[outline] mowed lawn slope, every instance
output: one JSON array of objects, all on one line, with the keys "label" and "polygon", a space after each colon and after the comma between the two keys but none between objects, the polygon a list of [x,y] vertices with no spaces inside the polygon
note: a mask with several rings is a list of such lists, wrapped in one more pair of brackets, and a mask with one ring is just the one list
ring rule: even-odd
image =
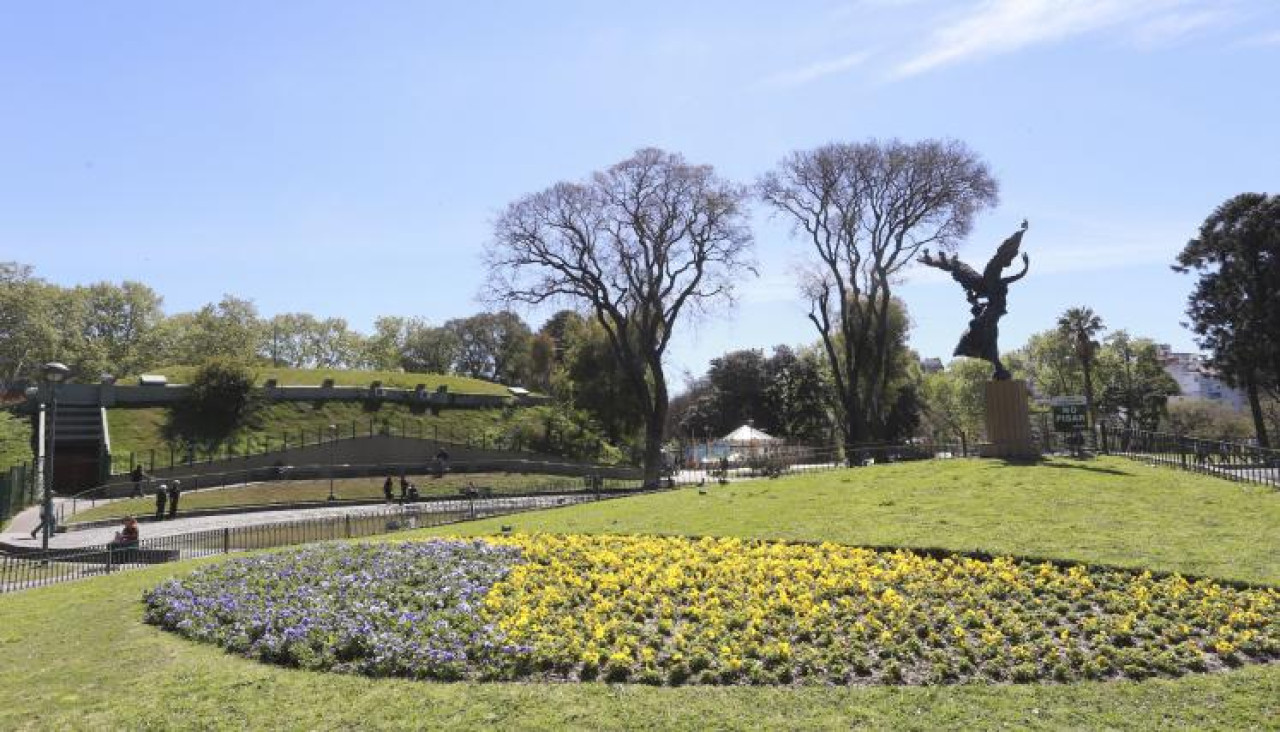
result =
[{"label": "mowed lawn slope", "polygon": [[[705,496],[691,490],[645,496],[618,503],[605,503],[466,524],[470,531],[493,534],[506,524],[521,532],[683,534],[827,541],[866,546],[893,546],[987,552],[1117,565],[1280,585],[1280,491],[1146,465],[1115,457],[1088,461],[1055,459],[1036,466],[1012,465],[993,460],[962,460],[907,463],[709,487]],[[456,533],[460,527],[444,527],[438,533]]]},{"label": "mowed lawn slope", "polygon": [[[1267,728],[1280,720],[1280,663],[1170,680],[1062,685],[806,688],[704,687],[660,688],[596,684],[439,684],[366,679],[288,670],[256,664],[167,634],[141,623],[141,591],[196,564],[185,563],[0,597],[0,729],[203,728],[333,728],[668,729],[951,728]],[[453,527],[453,533],[494,531],[504,523],[526,530],[715,534],[970,549],[1064,558],[1199,574],[1280,585],[1280,496],[1276,492],[1114,460],[1012,467],[982,460],[880,466],[710,489],[708,496],[691,489]]]}]

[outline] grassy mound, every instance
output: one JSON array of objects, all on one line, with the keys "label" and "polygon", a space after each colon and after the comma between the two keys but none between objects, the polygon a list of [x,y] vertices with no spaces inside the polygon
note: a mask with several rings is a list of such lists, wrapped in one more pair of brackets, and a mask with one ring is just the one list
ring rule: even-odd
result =
[{"label": "grassy mound", "polygon": [[[983,684],[936,687],[618,687],[605,684],[440,684],[317,673],[266,666],[175,636],[143,623],[142,592],[201,563],[184,563],[0,596],[0,729],[199,728],[402,728],[613,729],[644,727],[670,729],[848,728],[855,725],[901,729],[974,728],[1268,728],[1280,717],[1280,663],[1172,679],[1051,685]],[[1068,462],[1026,467],[963,461],[884,466],[714,488],[704,497],[692,489],[476,523],[475,533],[493,533],[505,522],[523,530],[713,534],[763,538],[803,538],[857,545],[941,546],[1202,574],[1280,585],[1280,496],[1272,491],[1111,460],[1100,460],[1080,467]]]},{"label": "grassy mound", "polygon": [[[525,449],[552,451],[570,457],[615,460],[621,457],[592,435],[583,438],[563,429],[553,429],[549,440],[547,425],[554,422],[554,408],[547,406],[526,407],[515,409],[444,409],[437,414],[394,403],[368,404],[336,401],[320,403],[302,402],[271,402],[256,410],[251,419],[228,435],[217,452],[224,455],[229,445],[235,454],[255,453],[269,447],[279,449],[286,439],[295,447],[304,440],[310,444],[329,434],[329,425],[337,425],[340,435],[367,435],[372,424],[374,430],[455,442],[489,443],[518,433]],[[171,425],[171,411],[165,408],[115,408],[107,411],[111,441],[113,472],[120,473],[129,470],[131,457],[146,466],[166,467],[171,459],[182,462],[182,438]]]},{"label": "grassy mound", "polygon": [[[434,391],[440,386],[446,386],[451,393],[509,396],[510,392],[504,385],[466,377],[424,373],[409,373],[394,371],[374,371],[323,369],[305,369],[259,366],[252,367],[256,384],[261,386],[269,379],[276,379],[279,386],[319,386],[327,379],[332,379],[336,386],[369,386],[374,380],[381,381],[384,387],[412,389],[422,383],[428,391]],[[199,367],[177,365],[157,368],[147,372],[166,376],[170,384],[189,384]],[[120,379],[120,384],[135,384],[137,377],[133,376]]]}]

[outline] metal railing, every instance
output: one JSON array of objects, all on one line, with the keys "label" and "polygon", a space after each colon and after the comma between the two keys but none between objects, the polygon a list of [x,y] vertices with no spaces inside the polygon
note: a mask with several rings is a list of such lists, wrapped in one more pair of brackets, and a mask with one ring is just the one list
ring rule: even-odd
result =
[{"label": "metal railing", "polygon": [[[483,460],[392,462],[358,464],[316,463],[304,465],[277,465],[213,471],[164,477],[148,477],[136,485],[128,478],[119,478],[68,497],[58,507],[60,522],[82,510],[86,504],[92,507],[103,501],[122,498],[154,496],[159,487],[180,479],[184,495],[204,489],[256,486],[277,486],[282,489],[301,481],[327,481],[330,477],[345,484],[337,493],[340,500],[359,499],[378,500],[382,499],[381,484],[388,475],[396,479],[396,494],[400,493],[398,478],[405,476],[421,488],[431,488],[431,479],[448,476],[454,478],[476,476],[484,488],[483,474],[501,474],[524,477],[515,485],[502,487],[498,492],[509,495],[569,492],[589,487],[625,489],[639,485],[639,471],[602,466],[590,466],[513,458],[500,460]],[[351,495],[349,484],[352,479],[367,479],[363,490]],[[423,500],[430,500],[433,496],[423,496]]]},{"label": "metal railing", "polygon": [[1280,451],[1242,443],[1218,441],[1165,433],[1100,425],[1096,435],[1098,447],[1101,452],[1135,458],[1148,462],[1233,480],[1280,487]]},{"label": "metal railing", "polygon": [[365,537],[612,498],[612,493],[585,493],[573,494],[483,499],[479,497],[387,507],[318,518],[230,527],[144,539],[133,545],[99,545],[70,549],[33,550],[0,556],[0,593],[13,591],[177,560],[325,541]]}]

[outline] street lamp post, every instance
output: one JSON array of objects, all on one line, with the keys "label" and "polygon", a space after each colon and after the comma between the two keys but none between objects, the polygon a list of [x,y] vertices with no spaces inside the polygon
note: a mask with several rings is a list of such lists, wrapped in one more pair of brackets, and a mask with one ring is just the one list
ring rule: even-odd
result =
[{"label": "street lamp post", "polygon": [[330,424],[329,426],[331,441],[329,452],[329,469],[329,495],[327,501],[332,502],[336,500],[334,489],[335,456],[337,436],[337,424]]},{"label": "street lamp post", "polygon": [[59,362],[48,362],[41,368],[45,381],[50,385],[50,400],[52,407],[50,411],[48,440],[46,450],[48,456],[42,501],[42,550],[47,552],[55,524],[53,517],[54,463],[56,436],[57,393],[59,384],[64,381],[70,370],[67,366]]}]

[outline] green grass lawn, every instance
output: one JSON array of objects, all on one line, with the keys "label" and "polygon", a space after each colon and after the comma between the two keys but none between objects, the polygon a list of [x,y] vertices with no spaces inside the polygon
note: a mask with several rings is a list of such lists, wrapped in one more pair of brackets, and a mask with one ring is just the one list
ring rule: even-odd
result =
[{"label": "green grass lawn", "polygon": [[[266,380],[275,378],[280,386],[320,386],[325,379],[333,379],[336,386],[368,386],[375,380],[381,381],[384,387],[412,389],[423,383],[428,391],[435,391],[438,386],[446,386],[451,393],[482,394],[509,396],[508,388],[503,385],[467,377],[425,373],[408,373],[393,371],[371,371],[328,369],[306,369],[260,366],[252,368],[258,385],[262,385]],[[165,375],[171,384],[189,384],[199,368],[195,366],[166,366],[150,370],[146,373]],[[120,379],[122,385],[136,384],[137,375]]]},{"label": "green grass lawn", "polygon": [[475,533],[493,533],[502,524],[514,524],[518,531],[641,533],[670,533],[829,541],[860,545],[974,550],[1147,568],[1246,581],[1280,584],[1280,491],[1144,465],[1120,458],[1101,458],[1089,462],[1055,459],[1038,466],[1017,466],[990,459],[918,462],[709,487],[706,496],[689,490],[579,507],[569,512],[545,512],[473,524]]},{"label": "green grass lawn", "polygon": [[[329,494],[329,481],[325,479],[263,483],[187,492],[182,495],[179,506],[182,511],[239,506],[253,506],[326,500]],[[581,490],[584,486],[583,479],[566,476],[533,474],[500,473],[450,474],[437,478],[427,475],[409,476],[423,498],[460,498],[460,491],[470,483],[491,489],[494,495],[510,495],[561,490]],[[76,514],[68,523],[90,521],[132,515],[151,515],[154,511],[155,503],[153,495],[139,499],[125,499],[93,507]],[[338,479],[334,481],[334,493],[340,500],[382,499],[384,477],[375,477]],[[399,486],[397,481],[394,487],[395,495],[399,497]]]},{"label": "green grass lawn", "polygon": [[[888,729],[1012,728],[1274,729],[1280,719],[1280,663],[1168,680],[1076,684],[805,688],[611,686],[606,684],[441,684],[338,676],[276,668],[232,657],[213,647],[195,644],[141,623],[141,591],[196,564],[190,561],[0,597],[0,728],[8,729],[479,728],[510,729],[793,729],[869,727]],[[1280,585],[1280,493],[1108,458],[1087,463],[1056,460],[1042,466],[1009,466],[985,460],[890,465],[713,488],[705,496],[692,489],[461,525],[433,533],[490,532],[507,523],[526,530],[712,534],[987,550],[1201,574]]]}]

